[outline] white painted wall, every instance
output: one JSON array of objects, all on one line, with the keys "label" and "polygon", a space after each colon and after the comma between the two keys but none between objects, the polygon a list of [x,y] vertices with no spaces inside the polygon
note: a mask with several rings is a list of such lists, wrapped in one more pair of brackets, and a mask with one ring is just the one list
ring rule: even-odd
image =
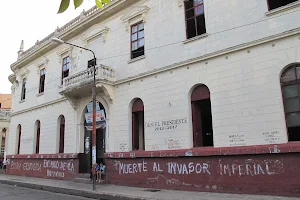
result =
[{"label": "white painted wall", "polygon": [[72,153],[76,152],[76,137],[75,114],[72,108],[67,101],[63,101],[52,105],[34,110],[12,117],[10,133],[8,150],[8,154],[17,154],[18,135],[17,128],[20,123],[21,125],[21,133],[20,154],[30,154],[35,153],[36,137],[34,129],[35,123],[39,119],[41,124],[40,135],[40,154],[54,153],[58,153],[57,145],[59,140],[59,133],[57,130],[57,120],[60,115],[65,115],[65,136],[64,153]]},{"label": "white painted wall", "polygon": [[[115,96],[113,103],[109,103],[110,125],[109,151],[131,151],[131,128],[130,105],[132,99],[139,97],[144,101],[145,109],[145,122],[149,122],[183,118],[187,118],[189,123],[178,126],[176,130],[166,131],[155,131],[151,128],[145,128],[146,150],[178,148],[192,148],[192,136],[189,92],[194,85],[201,83],[205,84],[210,88],[211,96],[215,147],[230,146],[229,135],[234,134],[244,135],[244,145],[267,144],[262,135],[264,131],[278,131],[278,144],[287,142],[279,79],[281,70],[287,65],[293,62],[300,62],[299,51],[300,40],[294,36],[274,41],[275,47],[270,43],[266,43],[250,48],[250,53],[245,49],[228,55],[227,59],[223,56],[209,59],[207,64],[200,62],[183,66],[175,70],[160,73],[141,79],[121,84],[114,88]],[[82,39],[92,31],[100,27],[108,27],[109,31],[105,41],[97,37],[85,46],[95,51],[100,63],[115,68],[117,80],[133,76],[211,53],[294,29],[299,27],[300,10],[296,8],[270,16],[266,16],[267,8],[267,1],[255,0],[205,1],[205,13],[207,32],[208,36],[185,44],[185,35],[184,8],[179,1],[148,1],[137,2],[150,8],[146,17],[145,32],[146,47],[145,58],[136,62],[128,63],[130,56],[130,31],[126,31],[125,24],[119,19],[130,10],[117,13],[112,17],[92,27],[69,42],[79,45],[84,45]],[[27,138],[33,137],[35,120],[39,119],[41,123],[41,153],[55,153],[55,140],[57,118],[63,111],[69,127],[66,131],[66,152],[77,152],[82,150],[79,139],[82,130],[78,129],[85,100],[80,100],[80,108],[75,112],[67,101],[59,104],[55,103],[48,107],[16,115],[12,117],[9,155],[16,152],[16,129],[18,124],[22,123],[22,137]],[[15,91],[13,102],[13,113],[59,99],[61,68],[61,56],[57,54],[62,51],[63,45],[24,67],[28,70],[26,99],[24,103],[19,102],[20,98],[22,81],[20,75],[22,71],[15,72],[20,83]],[[91,53],[73,49],[68,52],[72,58],[71,75],[85,69],[87,61],[92,58]],[[45,95],[37,96],[39,79],[37,66],[44,58],[48,58],[46,77]],[[21,153],[32,153],[33,149],[32,144],[21,144]],[[167,144],[175,140],[177,146],[173,147]],[[130,22],[133,23],[143,18],[139,17]]]}]

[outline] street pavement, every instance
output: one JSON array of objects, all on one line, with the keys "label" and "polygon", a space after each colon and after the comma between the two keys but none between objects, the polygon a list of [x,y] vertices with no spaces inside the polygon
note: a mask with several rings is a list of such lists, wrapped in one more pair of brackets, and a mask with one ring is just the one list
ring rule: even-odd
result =
[{"label": "street pavement", "polygon": [[0,200],[49,200],[93,200],[87,198],[79,197],[68,195],[53,193],[44,191],[36,190],[25,188],[14,186],[0,184]]},{"label": "street pavement", "polygon": [[[96,190],[93,192],[91,183],[79,183],[68,181],[60,181],[48,179],[44,179],[29,177],[13,176],[4,174],[0,174],[0,184],[16,185],[28,188],[52,192],[54,196],[50,199],[69,199],[76,200],[85,198],[76,198],[72,196],[59,196],[62,198],[55,198],[56,193],[68,194],[85,197],[104,200],[300,200],[300,198],[294,197],[265,196],[261,195],[226,194],[219,193],[197,192],[166,190],[159,190],[155,192],[150,191],[145,188],[132,187],[111,185],[109,184],[97,185]],[[5,189],[0,190],[0,200],[4,199],[11,200],[17,200],[19,199],[14,197],[20,193],[16,192],[15,194],[13,189],[12,191]],[[44,199],[44,193],[39,193],[35,191],[28,194],[26,193],[21,193],[22,197],[22,200],[37,199]],[[12,199],[5,197],[11,193]],[[27,191],[26,188],[20,191]],[[0,185],[1,188],[4,185]]]}]

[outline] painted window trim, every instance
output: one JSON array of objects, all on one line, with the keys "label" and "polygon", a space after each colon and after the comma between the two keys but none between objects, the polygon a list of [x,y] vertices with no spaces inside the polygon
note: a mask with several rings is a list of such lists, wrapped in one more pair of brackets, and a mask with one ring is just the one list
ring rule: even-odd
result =
[{"label": "painted window trim", "polygon": [[[290,10],[294,8],[300,7],[300,0],[295,2],[294,2],[281,7],[275,8],[277,9],[270,10],[264,14],[267,16],[270,16],[275,15],[279,13],[280,13]],[[267,0],[267,4],[268,2],[268,0]],[[269,5],[268,8],[269,10]]]},{"label": "painted window trim", "polygon": [[145,6],[133,6],[128,9],[123,15],[120,19],[125,25],[126,31],[128,31],[131,26],[136,23],[140,21],[143,21],[144,24],[146,24],[146,20],[148,13],[150,9],[150,8],[144,5]]}]

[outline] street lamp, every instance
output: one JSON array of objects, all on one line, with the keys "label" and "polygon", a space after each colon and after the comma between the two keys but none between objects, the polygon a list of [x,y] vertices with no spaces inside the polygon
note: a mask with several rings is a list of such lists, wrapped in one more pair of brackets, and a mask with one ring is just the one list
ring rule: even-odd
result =
[{"label": "street lamp", "polygon": [[93,77],[92,95],[93,111],[93,122],[92,127],[93,125],[92,134],[92,170],[93,186],[93,190],[95,190],[96,174],[94,166],[93,166],[96,162],[96,81],[95,77],[96,71],[96,58],[95,54],[92,50],[79,46],[66,42],[58,38],[52,38],[52,41],[58,43],[63,44],[67,44],[71,46],[72,46],[89,51],[93,53],[94,60],[93,65],[93,72],[94,70]]}]

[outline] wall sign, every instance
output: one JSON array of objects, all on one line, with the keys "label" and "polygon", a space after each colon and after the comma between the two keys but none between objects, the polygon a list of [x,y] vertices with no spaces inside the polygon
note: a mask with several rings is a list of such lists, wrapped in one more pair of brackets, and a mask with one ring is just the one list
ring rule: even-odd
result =
[{"label": "wall sign", "polygon": [[166,120],[161,121],[151,122],[145,123],[145,127],[148,128],[154,128],[154,131],[159,131],[172,129],[176,129],[182,124],[186,124],[187,122],[187,118],[182,118],[178,119]]}]

